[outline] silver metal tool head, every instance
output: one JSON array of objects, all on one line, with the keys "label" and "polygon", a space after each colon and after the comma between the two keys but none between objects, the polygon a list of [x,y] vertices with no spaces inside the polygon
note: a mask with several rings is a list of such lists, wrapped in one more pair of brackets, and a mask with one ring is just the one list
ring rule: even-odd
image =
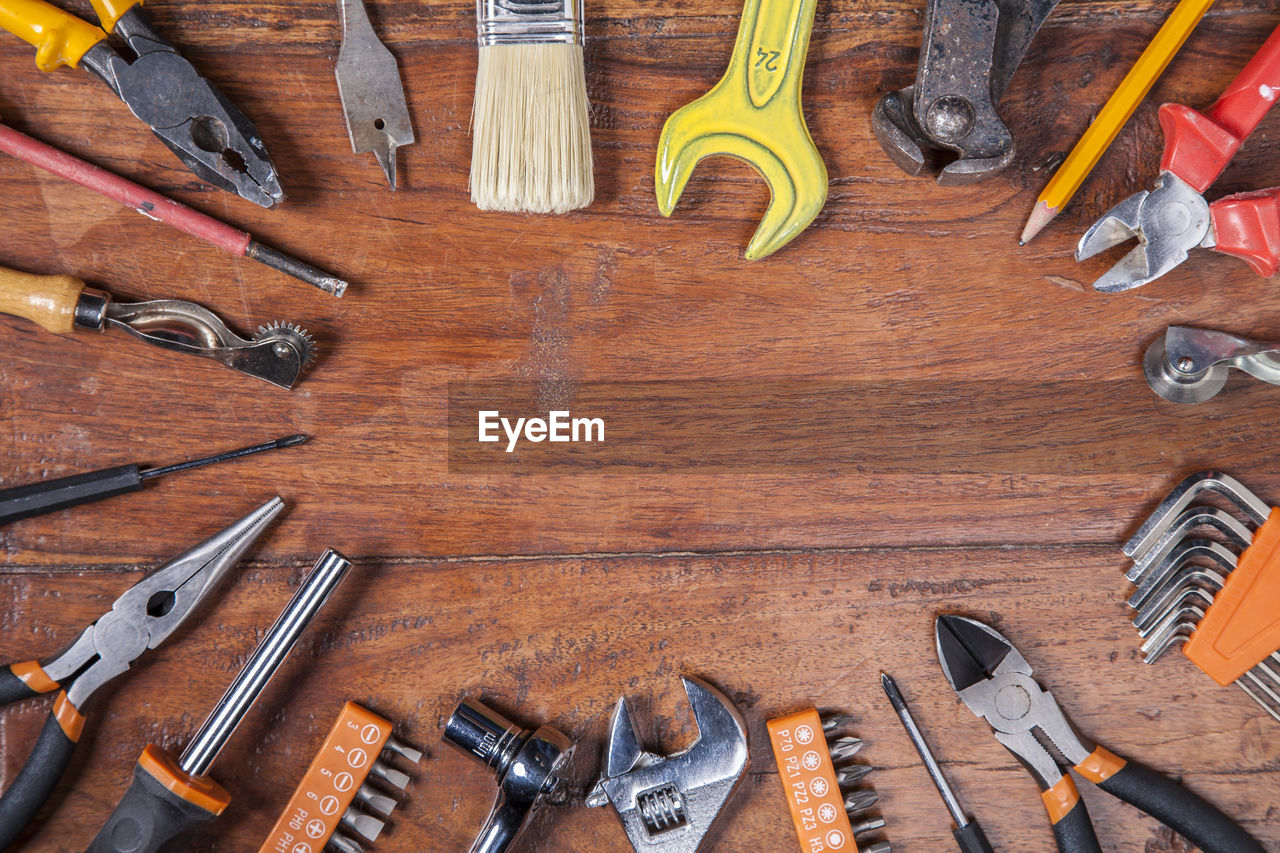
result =
[{"label": "silver metal tool head", "polygon": [[107,325],[119,328],[148,343],[165,349],[214,359],[235,370],[251,375],[287,389],[292,387],[303,369],[315,357],[310,335],[291,323],[275,323],[262,327],[251,341],[237,335],[216,314],[200,305],[182,300],[156,300],[134,303],[124,303],[103,299],[92,316],[77,317],[76,324],[97,329]]},{"label": "silver metal tool head", "polygon": [[1056,754],[1049,751],[1049,745],[1072,766],[1083,761],[1093,750],[1072,727],[1050,692],[1044,691],[1032,677],[1032,668],[1007,639],[993,629],[973,619],[952,615],[938,617],[935,630],[938,655],[947,680],[970,711],[988,721],[996,737],[1035,777],[1044,790],[1050,788],[1063,777]]},{"label": "silver metal tool head", "polygon": [[1144,640],[1153,633],[1167,614],[1191,605],[1200,606],[1205,609],[1212,605],[1216,592],[1221,589],[1225,579],[1216,573],[1206,569],[1197,569],[1188,576],[1178,579],[1168,587],[1166,591],[1153,598],[1151,606],[1139,612],[1133,623]]},{"label": "silver metal tool head", "polygon": [[635,850],[668,853],[695,853],[737,787],[749,763],[746,725],[738,709],[720,691],[698,678],[682,678],[699,735],[687,749],[664,757],[642,750],[635,723],[624,699],[620,700],[612,716],[601,778],[586,801],[589,806],[602,806],[607,802],[614,806]]},{"label": "silver metal tool head", "polygon": [[921,47],[914,84],[882,97],[873,112],[872,127],[883,149],[898,166],[912,176],[921,173],[933,153],[955,158],[940,171],[937,181],[942,186],[964,186],[997,174],[1011,163],[1015,155],[1012,135],[996,108],[1040,26],[1057,4],[1057,0],[1024,0],[1015,4],[973,3],[966,0],[931,0],[926,4]]},{"label": "silver metal tool head", "polygon": [[367,842],[375,842],[385,826],[383,821],[370,815],[364,814],[349,808],[340,818],[340,826],[348,833],[358,836]]},{"label": "silver metal tool head", "polygon": [[991,135],[978,146],[966,147],[964,143],[946,140],[977,138],[983,134],[975,132],[972,107],[966,100],[941,97],[926,112],[937,139],[920,127],[915,118],[915,87],[911,86],[882,96],[872,112],[872,130],[883,150],[897,166],[910,176],[919,176],[931,158],[930,152],[949,151],[960,155],[938,170],[937,183],[945,187],[967,186],[990,178],[1007,168],[1016,156],[1011,134],[992,108],[988,111],[993,121],[988,129]]},{"label": "silver metal tool head", "polygon": [[398,65],[395,58],[378,37],[372,26],[363,0],[339,0],[343,34],[335,73],[353,153],[373,152],[393,191],[397,188],[397,148],[414,143],[414,135]]},{"label": "silver metal tool head", "polygon": [[392,767],[379,760],[375,760],[370,766],[370,776],[402,792],[406,790],[412,779],[408,774]]},{"label": "silver metal tool head", "polygon": [[1270,514],[1271,508],[1234,478],[1220,471],[1209,470],[1195,473],[1185,478],[1168,494],[1128,541],[1122,547],[1122,552],[1131,559],[1139,560],[1160,543],[1168,530],[1176,525],[1183,512],[1205,492],[1217,493],[1236,506],[1255,527],[1265,522]]},{"label": "silver metal tool head", "polygon": [[477,39],[481,46],[528,43],[583,43],[584,0],[476,0]]},{"label": "silver metal tool head", "polygon": [[74,682],[67,697],[77,709],[99,687],[130,668],[133,662],[147,650],[158,647],[186,622],[212,592],[217,589],[246,552],[284,507],[278,496],[235,523],[171,560],[135,584],[115,600],[111,609],[86,630],[70,649],[45,668],[54,680],[63,680],[92,660],[92,664]]},{"label": "silver metal tool head", "polygon": [[1153,664],[1173,645],[1185,643],[1194,632],[1200,620],[1204,618],[1205,610],[1190,602],[1187,605],[1168,612],[1143,643],[1140,648],[1144,656],[1144,663]]},{"label": "silver metal tool head", "polygon": [[1174,402],[1197,403],[1210,399],[1222,390],[1228,378],[1228,369],[1233,367],[1271,384],[1280,386],[1280,344],[1257,341],[1218,331],[1173,325],[1151,344],[1144,357],[1144,370],[1148,383],[1157,394]]},{"label": "silver metal tool head", "polygon": [[389,817],[398,804],[397,800],[375,789],[366,782],[358,788],[353,801],[369,811],[384,818]]},{"label": "silver metal tool head", "polygon": [[1094,223],[1081,238],[1076,248],[1076,261],[1082,261],[1137,237],[1139,244],[1092,285],[1100,292],[1123,292],[1146,284],[1164,275],[1187,259],[1190,250],[1199,246],[1213,246],[1209,204],[1189,185],[1170,172],[1160,174],[1155,190],[1140,192],[1119,203]]},{"label": "silver metal tool head", "polygon": [[1158,590],[1183,573],[1197,560],[1214,563],[1225,575],[1236,568],[1237,555],[1219,543],[1204,539],[1188,539],[1183,541],[1158,565],[1144,578],[1128,601],[1130,608],[1144,609]]},{"label": "silver metal tool head", "polygon": [[82,65],[101,78],[154,133],[198,177],[212,185],[270,209],[283,200],[285,195],[258,131],[250,120],[151,27],[139,4],[129,8],[117,21],[112,33],[122,38],[138,58],[130,62],[115,52],[106,41],[97,43],[82,59]]}]

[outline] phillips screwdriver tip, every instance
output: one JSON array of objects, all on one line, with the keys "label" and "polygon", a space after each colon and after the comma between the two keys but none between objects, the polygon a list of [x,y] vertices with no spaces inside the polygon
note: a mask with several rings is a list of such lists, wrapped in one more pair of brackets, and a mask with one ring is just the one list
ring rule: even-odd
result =
[{"label": "phillips screwdriver tip", "polygon": [[898,688],[895,681],[889,674],[882,672],[881,675],[882,686],[896,712],[900,713],[906,710],[906,705]]}]

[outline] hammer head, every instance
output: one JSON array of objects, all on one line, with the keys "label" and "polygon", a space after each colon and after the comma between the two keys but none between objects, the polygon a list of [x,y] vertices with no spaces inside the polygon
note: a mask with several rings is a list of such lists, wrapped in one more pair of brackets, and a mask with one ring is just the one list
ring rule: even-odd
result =
[{"label": "hammer head", "polygon": [[635,850],[668,853],[694,853],[734,792],[749,763],[746,727],[740,712],[721,692],[698,678],[683,678],[683,683],[699,733],[692,746],[666,757],[642,750],[638,733],[625,699],[620,699],[612,717],[601,779],[586,801],[590,807],[613,803]]}]

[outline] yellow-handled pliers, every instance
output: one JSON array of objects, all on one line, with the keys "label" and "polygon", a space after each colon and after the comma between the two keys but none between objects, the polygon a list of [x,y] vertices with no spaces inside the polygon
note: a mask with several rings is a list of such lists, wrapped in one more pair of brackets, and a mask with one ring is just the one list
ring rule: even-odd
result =
[{"label": "yellow-handled pliers", "polygon": [[[101,29],[41,0],[0,0],[0,26],[36,47],[36,65],[46,72],[62,66],[83,67],[104,81],[151,130],[202,180],[269,209],[284,199],[284,194],[256,127],[165,40],[154,31],[141,8],[141,0],[90,0],[102,25]],[[108,32],[120,36],[137,58],[130,62],[107,44]]]}]

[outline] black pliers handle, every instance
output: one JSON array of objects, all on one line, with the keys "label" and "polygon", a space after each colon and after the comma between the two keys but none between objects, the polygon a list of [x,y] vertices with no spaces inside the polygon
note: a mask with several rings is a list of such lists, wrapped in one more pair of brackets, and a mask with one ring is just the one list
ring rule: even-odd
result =
[{"label": "black pliers handle", "polygon": [[[7,847],[49,796],[68,766],[83,727],[84,717],[69,700],[65,691],[61,691],[27,761],[0,801],[0,849]],[[31,661],[0,668],[0,707],[57,690],[61,687],[59,682],[50,678],[37,661]]]},{"label": "black pliers handle", "polygon": [[[1099,746],[1082,762],[1074,766],[1075,771],[1108,793],[1150,815],[1177,832],[1206,853],[1264,853],[1263,848],[1234,821],[1210,803],[1176,782],[1137,761],[1125,759]],[[1101,853],[1101,848],[1087,811],[1070,776],[1063,773],[1060,782],[1043,792],[1042,796],[1051,821],[1060,853]]]}]

